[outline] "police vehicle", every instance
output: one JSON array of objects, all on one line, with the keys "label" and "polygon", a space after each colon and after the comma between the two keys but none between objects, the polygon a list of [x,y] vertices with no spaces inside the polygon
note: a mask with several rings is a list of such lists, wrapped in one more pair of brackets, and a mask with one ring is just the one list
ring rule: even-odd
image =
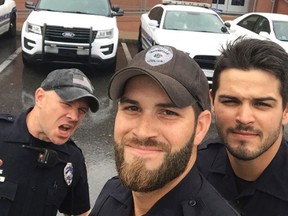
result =
[{"label": "police vehicle", "polygon": [[39,62],[69,63],[76,64],[94,65],[103,66],[115,69],[116,63],[116,55],[119,36],[119,31],[117,26],[116,17],[124,14],[123,10],[119,7],[111,5],[110,0],[39,0],[35,6],[33,2],[26,2],[25,7],[32,10],[23,25],[21,35],[22,58],[24,65],[29,66]]},{"label": "police vehicle", "polygon": [[16,35],[16,5],[14,0],[0,0],[0,35],[6,34],[7,35],[13,37]]},{"label": "police vehicle", "polygon": [[139,31],[138,46],[139,50],[146,49],[151,46],[156,44],[163,45],[170,45],[189,54],[200,66],[203,70],[208,80],[209,84],[212,84],[213,71],[216,58],[220,55],[219,49],[229,41],[236,39],[229,32],[220,16],[215,11],[211,9],[211,4],[195,2],[175,1],[163,0],[162,4],[158,4],[151,8],[148,12],[141,15]]}]

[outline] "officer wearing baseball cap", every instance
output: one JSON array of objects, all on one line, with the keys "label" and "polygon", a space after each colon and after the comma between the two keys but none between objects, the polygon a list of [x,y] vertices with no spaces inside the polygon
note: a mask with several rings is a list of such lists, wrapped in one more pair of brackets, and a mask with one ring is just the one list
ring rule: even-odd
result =
[{"label": "officer wearing baseball cap", "polygon": [[98,100],[94,95],[94,88],[89,80],[84,73],[77,69],[73,68],[69,69],[58,69],[51,72],[35,92],[35,105],[17,116],[6,114],[0,114],[0,157],[4,164],[0,168],[0,215],[7,216],[56,216],[58,211],[68,215],[88,215],[90,211],[89,189],[87,179],[87,175],[85,163],[83,155],[81,151],[71,139],[71,137],[90,109],[92,112],[96,112],[100,106]]},{"label": "officer wearing baseball cap", "polygon": [[118,176],[108,180],[101,192],[90,215],[97,216],[115,215],[120,216],[135,215],[156,216],[160,215],[171,216],[208,216],[218,215],[233,216],[238,214],[200,174],[195,163],[197,155],[197,147],[203,139],[209,128],[211,119],[208,82],[203,72],[198,65],[189,55],[170,46],[154,46],[137,54],[126,67],[117,72],[110,81],[108,92],[110,98],[118,101],[118,109],[115,120],[114,131],[114,141],[115,159]]}]

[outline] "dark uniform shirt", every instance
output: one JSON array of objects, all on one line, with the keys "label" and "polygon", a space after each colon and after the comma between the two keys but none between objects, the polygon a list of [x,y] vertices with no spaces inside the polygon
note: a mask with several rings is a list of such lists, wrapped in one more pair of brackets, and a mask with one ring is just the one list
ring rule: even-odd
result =
[{"label": "dark uniform shirt", "polygon": [[39,140],[30,135],[26,123],[26,117],[29,110],[20,115],[15,119],[11,116],[4,114],[0,114],[0,158],[4,162],[0,169],[0,216],[56,216],[58,208],[62,212],[69,214],[79,214],[88,211],[90,208],[89,192],[86,168],[81,150],[70,140],[63,145],[57,145]]},{"label": "dark uniform shirt", "polygon": [[280,148],[273,160],[256,181],[251,182],[247,182],[236,177],[228,159],[225,146],[221,143],[219,139],[207,141],[199,150],[198,153],[197,164],[200,170],[212,185],[244,216],[288,216],[288,146],[286,141],[282,140]]},{"label": "dark uniform shirt", "polygon": [[[144,216],[220,216],[233,216],[238,215],[209,183],[199,173],[197,167],[194,167],[180,183],[157,202]],[[107,182],[101,192],[90,215],[93,216],[130,216],[134,210],[133,200],[131,190],[125,188],[117,176]]]}]

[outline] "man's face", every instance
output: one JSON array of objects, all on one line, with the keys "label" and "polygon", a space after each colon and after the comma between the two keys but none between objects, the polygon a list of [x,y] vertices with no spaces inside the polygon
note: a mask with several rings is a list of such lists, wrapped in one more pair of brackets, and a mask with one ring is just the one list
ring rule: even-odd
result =
[{"label": "man's face", "polygon": [[135,77],[128,81],[123,96],[118,105],[118,111],[116,116],[114,134],[115,143],[114,147],[116,164],[119,175],[125,185],[134,191],[143,192],[152,191],[162,187],[183,173],[186,168],[188,163],[191,164],[191,155],[196,126],[193,107],[189,106],[184,108],[177,108],[171,101],[163,90],[159,86],[156,82],[147,76],[142,75]]},{"label": "man's face", "polygon": [[59,145],[63,144],[70,138],[77,128],[85,116],[89,108],[88,102],[86,98],[82,98],[71,102],[65,102],[57,95],[55,91],[45,91],[40,88],[36,92],[35,97],[36,101],[36,105],[39,109],[39,113],[38,120],[34,128],[37,132],[37,138],[45,141],[52,142]]},{"label": "man's face", "polygon": [[220,77],[219,88],[216,92],[215,96],[213,109],[215,116],[215,121],[218,132],[224,141],[230,154],[240,160],[253,160],[264,154],[272,156],[277,150],[281,142],[282,136],[282,125],[287,123],[287,108],[283,111],[282,99],[279,88],[280,82],[273,75],[261,70],[254,70],[244,71],[237,69],[227,69],[222,72]]}]

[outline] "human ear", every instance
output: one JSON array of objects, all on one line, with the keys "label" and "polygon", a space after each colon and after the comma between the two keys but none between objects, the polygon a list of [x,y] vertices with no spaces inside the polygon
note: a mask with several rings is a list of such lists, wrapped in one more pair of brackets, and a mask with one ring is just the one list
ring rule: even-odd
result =
[{"label": "human ear", "polygon": [[45,93],[45,92],[43,88],[40,88],[36,89],[34,97],[35,101],[35,105],[38,106],[42,106]]},{"label": "human ear", "polygon": [[288,104],[287,102],[284,110],[283,113],[282,121],[282,125],[286,125],[288,122]]},{"label": "human ear", "polygon": [[198,117],[197,124],[196,128],[194,141],[194,145],[199,145],[201,143],[208,131],[211,123],[211,112],[207,110],[202,111]]}]

